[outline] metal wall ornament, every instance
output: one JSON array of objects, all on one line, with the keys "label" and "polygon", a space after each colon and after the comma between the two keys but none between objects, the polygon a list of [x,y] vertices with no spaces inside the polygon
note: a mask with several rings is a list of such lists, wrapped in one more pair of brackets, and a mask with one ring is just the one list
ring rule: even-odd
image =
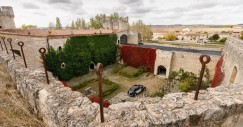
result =
[{"label": "metal wall ornament", "polygon": [[24,61],[25,67],[26,69],[27,67],[27,65],[24,53],[23,49],[24,43],[22,42],[18,42],[18,46],[19,45],[21,49],[21,53]]},{"label": "metal wall ornament", "polygon": [[40,48],[39,51],[41,53],[41,57],[43,61],[44,68],[47,82],[49,85],[49,79],[46,66],[46,62],[45,57],[46,49],[44,48]]},{"label": "metal wall ornament", "polygon": [[101,123],[105,122],[104,121],[103,105],[103,98],[102,83],[102,79],[103,65],[100,63],[98,63],[95,67],[95,71],[98,77],[98,81],[99,91],[99,99],[100,111],[100,115]]},{"label": "metal wall ornament", "polygon": [[64,62],[62,62],[61,67],[61,69],[65,69],[66,67]]},{"label": "metal wall ornament", "polygon": [[5,41],[5,37],[1,37],[1,38],[3,41],[6,51],[7,55],[8,53],[7,47]]},{"label": "metal wall ornament", "polygon": [[2,43],[0,40],[0,45],[3,52],[3,48]]},{"label": "metal wall ornament", "polygon": [[6,40],[9,42],[12,53],[14,60],[15,58],[15,56],[12,45],[12,40],[13,39],[9,38]]},{"label": "metal wall ornament", "polygon": [[[194,98],[194,100],[197,100],[198,98],[199,91],[201,87],[203,76],[206,68],[206,64],[208,64],[211,60],[210,56],[206,55],[201,55],[199,58],[200,62],[202,65],[199,78],[198,81],[196,90]],[[204,59],[205,57],[206,59],[207,60]]]}]

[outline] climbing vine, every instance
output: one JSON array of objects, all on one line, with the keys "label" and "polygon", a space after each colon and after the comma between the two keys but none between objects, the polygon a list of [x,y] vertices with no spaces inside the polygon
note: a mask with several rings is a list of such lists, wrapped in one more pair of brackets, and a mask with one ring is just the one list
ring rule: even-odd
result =
[{"label": "climbing vine", "polygon": [[213,84],[210,86],[215,87],[219,85],[221,85],[219,84],[223,81],[224,77],[224,74],[221,68],[222,68],[224,55],[222,55],[218,61],[215,68],[215,72],[214,77],[212,83]]},{"label": "climbing vine", "polygon": [[135,46],[121,46],[120,49],[120,59],[123,60],[124,63],[130,66],[147,70],[148,71],[153,73],[154,71],[154,65],[156,57],[156,49],[146,48],[139,47]]},{"label": "climbing vine", "polygon": [[48,49],[48,51],[46,55],[46,61],[48,70],[52,72],[54,76],[56,76],[61,80],[69,80],[74,77],[81,76],[87,74],[89,71],[89,67],[92,60],[95,64],[100,63],[102,63],[104,67],[105,66],[116,63],[117,50],[116,43],[117,38],[116,35],[97,35],[93,36],[86,36],[72,37],[68,39],[67,39],[66,43],[62,49],[63,50],[56,50],[52,48],[52,47]]}]

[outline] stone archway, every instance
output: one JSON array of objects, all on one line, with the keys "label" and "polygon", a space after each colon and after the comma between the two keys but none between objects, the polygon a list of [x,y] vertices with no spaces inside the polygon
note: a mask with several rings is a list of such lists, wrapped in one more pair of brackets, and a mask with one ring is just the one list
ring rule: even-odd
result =
[{"label": "stone archway", "polygon": [[157,71],[157,75],[162,75],[166,76],[166,71],[167,71],[165,67],[161,65],[159,67],[158,65]]},{"label": "stone archway", "polygon": [[231,76],[230,81],[230,83],[234,83],[237,75],[237,68],[238,67],[234,66]]},{"label": "stone archway", "polygon": [[128,41],[127,43],[128,39],[127,35],[123,34],[120,38],[120,43],[122,44],[126,43],[124,44],[128,43]]}]

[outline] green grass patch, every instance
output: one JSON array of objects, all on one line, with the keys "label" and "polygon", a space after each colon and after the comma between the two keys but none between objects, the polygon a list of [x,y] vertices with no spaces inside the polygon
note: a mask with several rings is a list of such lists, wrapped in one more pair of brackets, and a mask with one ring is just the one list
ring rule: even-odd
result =
[{"label": "green grass patch", "polygon": [[117,66],[113,68],[112,73],[118,74],[128,78],[134,78],[139,76],[146,71],[142,70],[144,69],[139,69],[129,66],[121,65],[117,65]]},{"label": "green grass patch", "polygon": [[[91,91],[92,90],[96,92],[91,96],[98,96],[99,93],[98,80],[99,79],[95,78],[87,81],[85,81],[79,84],[74,87],[75,89],[76,90],[82,93],[85,93],[85,89],[89,87],[91,87]],[[105,98],[110,95],[114,92],[118,90],[119,90],[120,86],[120,84],[115,83],[107,79],[103,78],[102,82],[103,80],[102,85],[103,95]]]}]

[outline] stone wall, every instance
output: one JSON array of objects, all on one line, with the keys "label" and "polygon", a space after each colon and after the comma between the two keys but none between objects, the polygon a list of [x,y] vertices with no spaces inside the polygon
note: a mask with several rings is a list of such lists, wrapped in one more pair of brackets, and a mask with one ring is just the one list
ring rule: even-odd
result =
[{"label": "stone wall", "polygon": [[[198,75],[199,75],[201,68],[202,65],[201,64],[199,60],[199,58],[202,54],[195,53],[179,52],[174,52],[171,64],[171,71],[177,71],[181,68],[182,68],[186,71],[192,72]],[[210,63],[207,64],[208,70],[209,68],[210,75],[214,76],[215,68],[216,64],[220,57],[221,56],[214,55],[210,55],[211,59]]]},{"label": "stone wall", "polygon": [[[192,72],[198,75],[199,75],[201,68],[201,64],[199,60],[199,57],[203,54],[193,53],[184,52],[170,51],[172,52],[168,51],[159,50],[159,48],[156,52],[156,59],[155,63],[154,74],[157,75],[158,70],[158,66],[164,66],[166,69],[166,78],[168,78],[170,72],[173,71],[179,71],[180,69],[181,68],[185,70],[185,71]],[[213,76],[215,71],[215,67],[218,60],[219,60],[220,56],[215,55],[211,55],[211,60],[209,64],[207,64],[207,66],[209,70],[211,76]]]},{"label": "stone wall", "polygon": [[154,74],[157,75],[158,73],[158,67],[160,66],[164,66],[166,69],[166,73],[165,77],[168,78],[171,68],[171,64],[172,60],[173,52],[160,50],[156,50],[156,58],[154,68]]},{"label": "stone wall", "polygon": [[13,8],[9,6],[1,6],[0,9],[0,24],[1,28],[0,29],[14,29],[16,28],[14,20],[14,15]]},{"label": "stone wall", "polygon": [[221,86],[200,91],[199,97],[198,101],[193,100],[194,92],[188,93],[177,93],[169,94],[162,98],[140,98],[135,102],[129,102],[114,104],[104,110],[105,123],[100,124],[99,109],[99,105],[95,103],[91,103],[88,98],[84,97],[81,93],[73,91],[66,87],[65,87],[49,73],[50,79],[50,84],[46,83],[45,75],[42,67],[35,67],[23,68],[23,64],[17,60],[13,60],[12,56],[0,51],[0,63],[4,65],[8,70],[14,81],[16,82],[17,88],[23,96],[29,103],[34,113],[46,123],[49,127],[57,127],[61,126],[66,127],[75,127],[88,126],[92,127],[103,126],[112,126],[116,127],[127,126],[148,126],[146,127],[155,126],[181,126],[183,127],[188,126],[223,127],[241,127],[243,123],[243,85],[239,84],[235,84],[228,86]]},{"label": "stone wall", "polygon": [[[227,40],[224,51],[223,50],[224,56],[224,61],[223,66],[222,68],[225,75],[225,77],[223,83],[227,85],[233,83],[243,83],[243,41],[236,38],[230,37]],[[233,71],[235,67],[236,69],[236,74],[234,77]]]}]

